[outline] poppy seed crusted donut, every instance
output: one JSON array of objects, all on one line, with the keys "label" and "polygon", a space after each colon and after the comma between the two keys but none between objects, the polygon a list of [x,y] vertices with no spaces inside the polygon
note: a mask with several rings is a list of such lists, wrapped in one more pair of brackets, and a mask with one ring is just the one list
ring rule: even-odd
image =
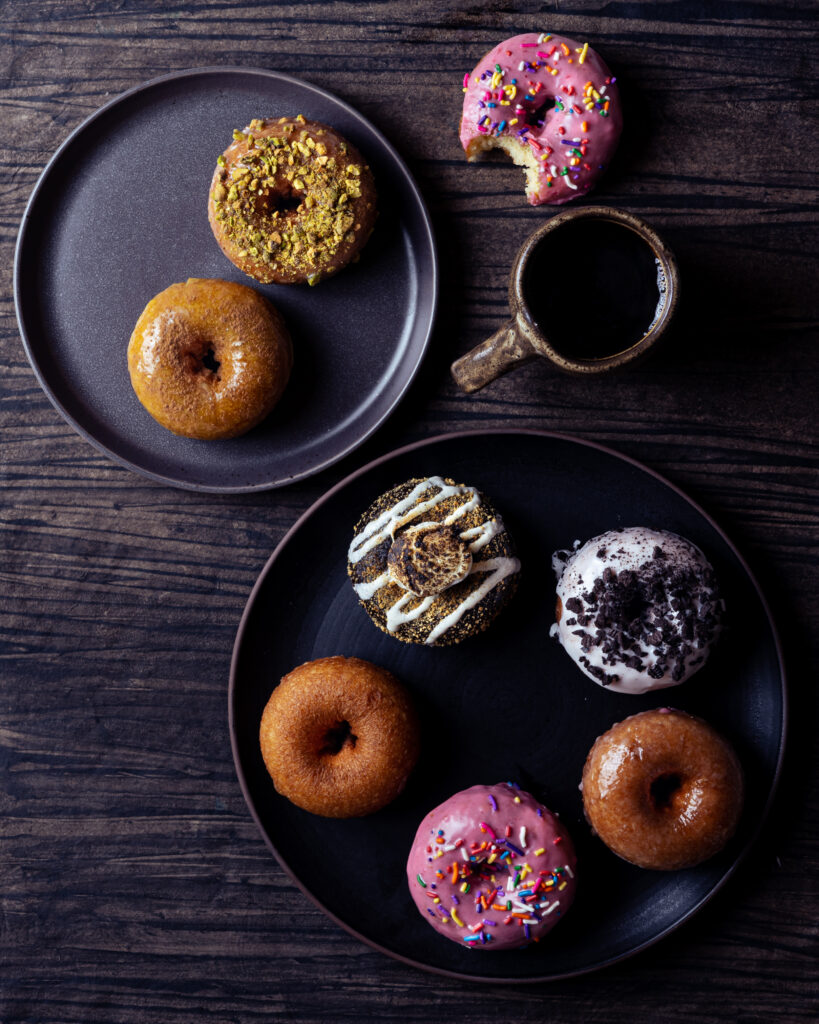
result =
[{"label": "poppy seed crusted donut", "polygon": [[659,870],[674,870],[694,866],[716,854],[734,833],[742,808],[744,787],[741,766],[730,744],[706,722],[684,712],[666,708],[637,714],[617,724],[596,740],[590,751],[584,767],[581,786],[586,817],[602,841],[618,856],[641,867]]},{"label": "poppy seed crusted donut", "polygon": [[325,817],[344,818],[370,815],[394,799],[402,790],[419,754],[419,732],[416,716],[407,692],[389,671],[361,659],[332,656],[305,663],[284,676],[272,694],[264,710],[260,727],[260,742],[263,759],[277,791],[302,809]]},{"label": "poppy seed crusted donut", "polygon": [[357,523],[348,552],[348,573],[359,600],[376,626],[403,642],[433,645],[452,645],[485,629],[513,597],[521,568],[510,536],[494,507],[477,489],[434,475],[428,478],[413,478],[379,497]]},{"label": "poppy seed crusted donut", "polygon": [[211,228],[224,254],[241,270],[262,283],[294,284],[306,282],[311,285],[343,268],[358,254],[372,232],[376,218],[376,193],[372,173],[355,147],[330,127],[299,117],[273,120],[253,119],[244,132],[234,131],[234,141],[218,159],[209,194],[208,213]]}]

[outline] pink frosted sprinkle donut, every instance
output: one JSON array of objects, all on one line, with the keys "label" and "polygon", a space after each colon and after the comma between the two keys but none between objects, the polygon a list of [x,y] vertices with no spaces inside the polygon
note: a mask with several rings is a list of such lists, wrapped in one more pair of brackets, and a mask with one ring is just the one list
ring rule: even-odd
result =
[{"label": "pink frosted sprinkle donut", "polygon": [[538,940],[552,929],[574,899],[576,857],[569,834],[554,814],[512,783],[489,786],[477,785],[458,793],[426,815],[418,829],[407,864],[410,893],[423,917],[443,936],[473,948],[497,949],[518,948]]},{"label": "pink frosted sprinkle donut", "polygon": [[512,37],[496,46],[480,60],[471,74],[464,77],[464,102],[459,138],[470,162],[483,151],[497,146],[507,152],[516,164],[527,168],[526,194],[531,205],[564,203],[590,192],[615,152],[622,127],[622,112],[616,80],[600,57],[588,46],[562,36],[532,33]]}]

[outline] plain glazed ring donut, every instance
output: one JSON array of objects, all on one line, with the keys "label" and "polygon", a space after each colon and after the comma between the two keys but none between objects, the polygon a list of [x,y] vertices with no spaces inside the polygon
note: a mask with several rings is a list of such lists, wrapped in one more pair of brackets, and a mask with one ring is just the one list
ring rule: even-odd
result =
[{"label": "plain glazed ring donut", "polygon": [[373,813],[394,799],[403,788],[419,753],[419,732],[415,713],[405,690],[387,670],[360,659],[333,656],[306,663],[286,675],[273,692],[262,714],[260,740],[263,759],[277,791],[296,805],[314,814],[337,818],[357,817]]},{"label": "plain glazed ring donut", "polygon": [[244,132],[234,131],[234,141],[218,159],[209,194],[208,214],[211,227],[223,252],[239,269],[262,283],[315,283],[343,268],[356,256],[369,237],[376,221],[376,193],[372,173],[355,147],[328,126],[299,117],[274,120],[253,120]]},{"label": "plain glazed ring donut", "polygon": [[488,52],[465,79],[460,139],[469,161],[475,160],[482,151],[498,146],[509,154],[516,164],[526,167],[526,193],[530,204],[561,204],[589,193],[607,167],[617,146],[622,126],[621,104],[615,80],[603,60],[586,44],[558,35],[527,33],[507,39]]},{"label": "plain glazed ring donut", "polygon": [[741,813],[744,787],[741,767],[731,745],[706,722],[684,712],[666,708],[637,714],[617,724],[596,740],[586,760],[581,785],[586,816],[597,835],[614,853],[637,866],[659,870],[673,870],[694,866],[719,852],[734,833]]},{"label": "plain glazed ring donut", "polygon": [[477,785],[456,794],[426,815],[419,827],[406,865],[410,893],[420,913],[439,934],[473,949],[515,949],[539,940],[553,928],[569,908],[574,898],[576,859],[572,841],[559,819],[529,794],[511,783],[489,786]]},{"label": "plain glazed ring donut", "polygon": [[280,314],[267,300],[246,285],[220,280],[191,279],[168,287],[148,302],[135,327],[128,347],[128,363],[132,386],[144,408],[165,428],[184,437],[207,440],[228,438],[243,434],[263,420],[279,400],[289,379],[292,363],[292,343]]}]

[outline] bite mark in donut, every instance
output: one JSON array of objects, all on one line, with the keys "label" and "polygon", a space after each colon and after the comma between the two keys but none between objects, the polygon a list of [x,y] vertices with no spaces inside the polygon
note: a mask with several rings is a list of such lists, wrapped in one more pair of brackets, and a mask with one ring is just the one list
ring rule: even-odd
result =
[{"label": "bite mark in donut", "polygon": [[616,80],[600,57],[588,44],[557,35],[529,33],[509,38],[490,50],[464,79],[464,96],[459,138],[470,162],[487,149],[500,148],[526,169],[526,192],[529,204],[561,204],[588,193],[606,169],[616,149],[622,126],[622,113]]}]

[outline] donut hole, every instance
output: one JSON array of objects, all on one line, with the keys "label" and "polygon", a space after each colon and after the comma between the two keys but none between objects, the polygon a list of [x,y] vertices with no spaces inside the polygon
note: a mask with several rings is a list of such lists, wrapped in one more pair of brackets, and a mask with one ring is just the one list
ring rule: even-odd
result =
[{"label": "donut hole", "polygon": [[220,381],[218,373],[221,363],[217,360],[214,347],[207,341],[203,339],[197,339],[186,347],[182,354],[182,358],[186,369],[190,374],[201,377],[210,383],[216,383]]},{"label": "donut hole", "polygon": [[221,364],[215,357],[215,350],[211,347],[208,348],[201,360],[202,367],[217,375]]},{"label": "donut hole", "polygon": [[352,731],[350,723],[346,720],[336,722],[326,730],[322,739],[322,745],[319,752],[322,755],[334,756],[340,753],[347,744],[354,749],[358,738]]},{"label": "donut hole", "polygon": [[671,808],[682,786],[683,780],[681,774],[674,772],[666,772],[656,776],[649,784],[649,794],[652,805],[656,810],[661,811]]},{"label": "donut hole", "polygon": [[294,212],[299,209],[304,198],[304,194],[290,189],[285,191],[281,191],[271,195],[269,205],[269,211],[278,213],[284,215]]}]

